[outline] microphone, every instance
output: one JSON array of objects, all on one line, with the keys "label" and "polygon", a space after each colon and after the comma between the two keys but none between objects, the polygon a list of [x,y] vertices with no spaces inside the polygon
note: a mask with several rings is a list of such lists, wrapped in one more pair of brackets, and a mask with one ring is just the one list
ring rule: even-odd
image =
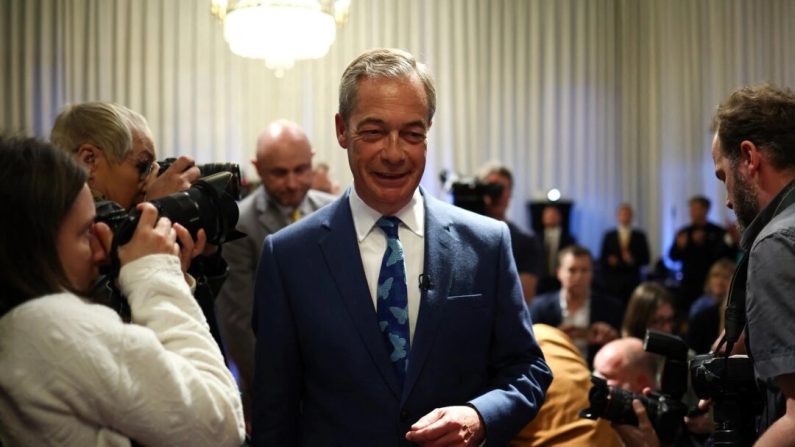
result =
[{"label": "microphone", "polygon": [[428,292],[427,291],[433,288],[432,280],[430,275],[424,274],[420,274],[419,277],[419,286],[420,290]]}]

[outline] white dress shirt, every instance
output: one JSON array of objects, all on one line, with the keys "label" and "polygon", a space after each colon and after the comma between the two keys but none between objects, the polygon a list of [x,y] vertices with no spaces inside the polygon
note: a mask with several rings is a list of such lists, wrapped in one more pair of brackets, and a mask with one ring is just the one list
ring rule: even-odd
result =
[{"label": "white dress shirt", "polygon": [[[398,236],[403,247],[406,272],[410,339],[413,340],[420,302],[419,276],[424,272],[424,200],[417,188],[409,203],[395,214],[401,221]],[[365,204],[356,192],[355,188],[351,188],[349,199],[362,262],[375,312],[377,304],[377,287],[382,261],[387,244],[387,238],[383,231],[375,225],[383,215]]]}]

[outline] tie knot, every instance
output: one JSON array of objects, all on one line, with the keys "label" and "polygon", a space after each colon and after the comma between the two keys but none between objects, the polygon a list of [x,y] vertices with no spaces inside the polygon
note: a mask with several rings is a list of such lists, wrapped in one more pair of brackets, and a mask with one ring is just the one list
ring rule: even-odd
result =
[{"label": "tie knot", "polygon": [[382,229],[389,239],[398,239],[398,230],[400,222],[400,219],[394,216],[382,216],[375,224]]}]

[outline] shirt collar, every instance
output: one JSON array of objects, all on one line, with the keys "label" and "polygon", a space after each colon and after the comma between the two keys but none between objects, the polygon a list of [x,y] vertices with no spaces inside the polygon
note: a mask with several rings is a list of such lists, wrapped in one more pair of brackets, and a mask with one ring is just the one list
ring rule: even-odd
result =
[{"label": "shirt collar", "polygon": [[[360,198],[356,192],[355,187],[350,188],[349,200],[358,242],[362,242],[366,238],[376,223],[383,215],[369,206]],[[415,234],[420,237],[424,237],[424,198],[417,187],[414,193],[408,204],[398,211],[394,216],[399,218],[405,227]]]}]

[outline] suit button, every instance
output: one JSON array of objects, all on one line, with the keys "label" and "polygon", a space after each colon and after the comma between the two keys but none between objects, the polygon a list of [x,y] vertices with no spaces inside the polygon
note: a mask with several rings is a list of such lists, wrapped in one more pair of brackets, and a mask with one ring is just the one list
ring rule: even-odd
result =
[{"label": "suit button", "polygon": [[400,421],[404,423],[408,423],[409,419],[409,412],[405,410],[402,410],[400,413]]}]

